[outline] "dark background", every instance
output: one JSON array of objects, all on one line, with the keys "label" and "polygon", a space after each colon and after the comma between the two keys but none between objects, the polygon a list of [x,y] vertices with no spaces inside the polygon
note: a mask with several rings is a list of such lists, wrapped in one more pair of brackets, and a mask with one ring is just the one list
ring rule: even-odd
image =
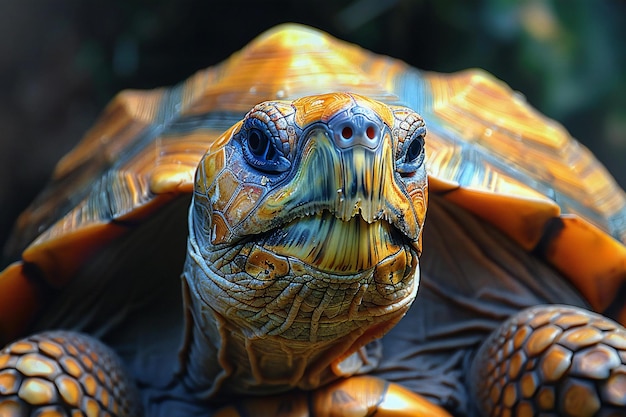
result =
[{"label": "dark background", "polygon": [[419,68],[447,72],[473,67],[482,67],[525,94],[530,102],[546,114],[562,122],[573,135],[590,147],[622,184],[626,187],[626,2],[619,0],[590,1],[422,0],[249,1],[133,0],[3,0],[0,5],[0,245],[4,240],[16,216],[44,185],[56,161],[78,141],[110,98],[122,88],[149,88],[177,83],[199,69],[220,62],[264,30],[283,22],[292,21],[312,25],[379,53],[396,56]]}]

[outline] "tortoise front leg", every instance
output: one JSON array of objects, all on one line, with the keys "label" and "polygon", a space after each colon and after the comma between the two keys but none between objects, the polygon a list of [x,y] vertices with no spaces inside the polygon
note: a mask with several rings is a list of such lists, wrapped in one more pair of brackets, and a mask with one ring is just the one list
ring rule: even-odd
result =
[{"label": "tortoise front leg", "polygon": [[451,417],[448,412],[417,394],[410,391],[397,384],[388,382],[372,376],[356,376],[347,379],[343,379],[313,391],[284,394],[267,398],[250,398],[236,404],[224,408],[218,411],[215,417],[242,417],[246,416],[265,417],[365,417],[369,416],[386,417]]},{"label": "tortoise front leg", "polygon": [[6,417],[39,416],[56,417],[80,415],[85,416],[123,416],[134,417],[140,415],[139,397],[132,381],[125,373],[120,360],[114,352],[96,339],[80,333],[64,331],[52,331],[34,335],[20,340],[6,346],[0,353],[0,416]]},{"label": "tortoise front leg", "polygon": [[626,328],[600,315],[576,307],[552,305],[532,307],[519,313],[508,320],[488,338],[477,354],[471,372],[470,384],[484,416],[534,416],[538,415],[580,417],[603,416],[626,416]]}]

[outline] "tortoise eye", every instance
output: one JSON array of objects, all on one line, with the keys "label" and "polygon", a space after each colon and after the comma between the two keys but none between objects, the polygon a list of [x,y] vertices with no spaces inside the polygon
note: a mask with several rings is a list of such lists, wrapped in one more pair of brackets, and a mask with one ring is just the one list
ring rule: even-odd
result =
[{"label": "tortoise eye", "polygon": [[396,169],[401,175],[408,176],[413,174],[422,166],[424,159],[424,136],[422,133],[416,132],[411,138],[405,141],[404,149],[402,153],[398,158],[396,162]]},{"label": "tortoise eye", "polygon": [[247,143],[248,143],[248,147],[252,154],[257,157],[263,157],[268,158],[267,154],[270,149],[267,148],[274,148],[270,144],[269,138],[262,132],[256,129],[252,129],[249,133]]},{"label": "tortoise eye", "polygon": [[420,156],[422,154],[424,141],[423,137],[420,135],[412,140],[408,147],[405,158],[405,162],[410,163],[416,161]]},{"label": "tortoise eye", "polygon": [[244,159],[252,166],[257,169],[266,173],[273,173],[275,174],[284,172],[290,167],[290,163],[277,149],[268,131],[255,127],[252,127],[241,133],[241,140]]}]

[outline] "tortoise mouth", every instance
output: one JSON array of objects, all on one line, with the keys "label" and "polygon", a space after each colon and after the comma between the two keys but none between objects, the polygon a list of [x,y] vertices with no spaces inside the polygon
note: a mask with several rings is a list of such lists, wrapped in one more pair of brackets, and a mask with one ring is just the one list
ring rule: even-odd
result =
[{"label": "tortoise mouth", "polygon": [[296,218],[257,237],[257,244],[277,255],[298,259],[304,263],[321,271],[333,274],[356,274],[374,268],[384,260],[409,250],[418,254],[418,245],[387,221],[383,220],[368,222],[357,214],[348,221],[340,219],[325,209],[320,213]]},{"label": "tortoise mouth", "polygon": [[[238,329],[246,340],[264,340],[268,337],[279,337],[281,346],[289,340],[290,349],[296,346],[310,353],[332,345],[351,346],[358,340],[359,345],[389,328],[405,313],[415,297],[419,283],[417,243],[409,238],[386,220],[366,221],[358,214],[347,221],[339,219],[327,209],[319,213],[295,218],[268,231],[245,237],[233,245],[200,246],[192,235],[185,276],[204,306],[217,314],[234,329]],[[207,248],[210,252],[211,262],[199,254]],[[311,346],[311,342],[323,344]]]}]

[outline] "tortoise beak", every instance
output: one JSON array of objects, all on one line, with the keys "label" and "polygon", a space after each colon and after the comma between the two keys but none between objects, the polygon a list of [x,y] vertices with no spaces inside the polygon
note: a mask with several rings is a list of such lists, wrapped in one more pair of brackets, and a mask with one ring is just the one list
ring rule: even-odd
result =
[{"label": "tortoise beak", "polygon": [[380,128],[380,140],[372,146],[371,140],[367,147],[358,143],[342,147],[336,146],[336,131],[321,125],[310,128],[301,150],[296,171],[288,184],[269,194],[256,214],[262,219],[286,217],[290,221],[295,218],[321,214],[326,211],[345,223],[358,216],[365,222],[369,224],[382,220],[386,221],[399,230],[411,241],[417,241],[420,234],[421,224],[410,199],[396,178],[390,130],[385,128]]},{"label": "tortoise beak", "polygon": [[[272,230],[262,245],[275,253],[300,259],[323,270],[339,273],[352,273],[372,268],[384,259],[398,256],[408,243],[419,255],[419,224],[410,200],[396,180],[392,147],[389,129],[380,129],[378,142],[372,140],[365,146],[358,143],[359,138],[353,138],[353,143],[344,147],[337,146],[336,130],[319,125],[309,130],[300,153],[302,159],[296,164],[298,168],[289,184],[269,194],[256,214],[262,219],[283,219]],[[358,129],[352,129],[353,137],[358,134]]]}]

